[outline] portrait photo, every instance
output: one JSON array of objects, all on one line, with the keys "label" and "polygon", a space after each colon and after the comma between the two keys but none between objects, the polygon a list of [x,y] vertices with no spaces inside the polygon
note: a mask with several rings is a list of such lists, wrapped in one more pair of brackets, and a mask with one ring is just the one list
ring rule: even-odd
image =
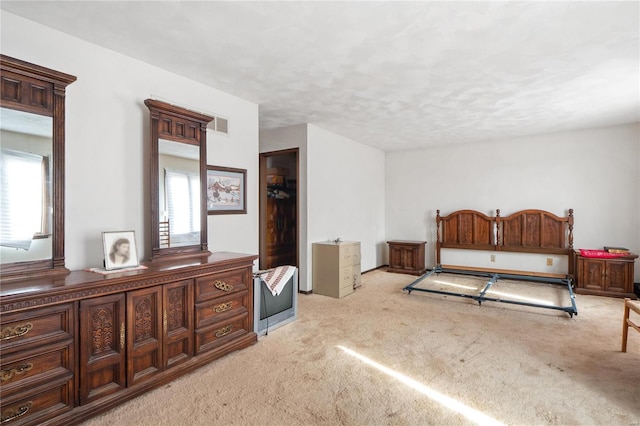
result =
[{"label": "portrait photo", "polygon": [[121,231],[119,232],[102,232],[103,241],[105,268],[107,270],[121,269],[140,266],[137,255],[134,231]]}]

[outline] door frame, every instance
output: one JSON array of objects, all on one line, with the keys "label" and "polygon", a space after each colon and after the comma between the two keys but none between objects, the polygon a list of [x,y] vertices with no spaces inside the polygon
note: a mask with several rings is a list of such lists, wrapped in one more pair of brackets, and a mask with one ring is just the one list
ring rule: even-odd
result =
[{"label": "door frame", "polygon": [[299,181],[299,148],[287,149],[260,153],[259,158],[259,269],[265,269],[266,255],[267,251],[266,230],[267,180],[267,159],[271,157],[294,154],[295,158],[296,199],[296,224],[295,228],[296,250],[296,266],[299,266],[300,234],[300,206],[299,199],[300,192]]}]

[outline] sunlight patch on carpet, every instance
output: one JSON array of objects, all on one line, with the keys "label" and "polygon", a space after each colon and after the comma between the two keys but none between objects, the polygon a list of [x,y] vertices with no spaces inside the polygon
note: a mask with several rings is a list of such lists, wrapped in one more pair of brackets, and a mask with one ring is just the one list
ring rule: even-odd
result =
[{"label": "sunlight patch on carpet", "polygon": [[455,399],[442,394],[423,384],[400,373],[390,368],[376,362],[359,353],[345,347],[338,345],[338,347],[346,353],[390,376],[396,379],[402,383],[414,389],[451,410],[456,412],[479,425],[504,425],[501,422],[475,409],[470,407]]},{"label": "sunlight patch on carpet", "polygon": [[432,282],[440,284],[454,287],[459,288],[473,290],[478,290],[478,287],[474,287],[458,284],[453,283],[440,280],[435,280]]},{"label": "sunlight patch on carpet", "polygon": [[512,293],[496,291],[492,290],[488,290],[486,294],[491,295],[506,297],[518,301],[522,301],[530,303],[541,304],[543,305],[554,306],[553,302],[546,300],[528,297],[523,296]]}]

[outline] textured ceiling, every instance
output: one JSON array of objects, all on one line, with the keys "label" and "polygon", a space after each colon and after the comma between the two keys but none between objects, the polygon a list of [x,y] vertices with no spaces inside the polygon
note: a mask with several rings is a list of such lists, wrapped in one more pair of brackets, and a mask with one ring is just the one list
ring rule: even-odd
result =
[{"label": "textured ceiling", "polygon": [[640,2],[622,2],[394,2],[306,2],[78,1],[1,1],[0,8],[260,104],[260,127],[264,129],[308,122],[366,144],[388,151],[452,143],[464,143],[640,121]]}]

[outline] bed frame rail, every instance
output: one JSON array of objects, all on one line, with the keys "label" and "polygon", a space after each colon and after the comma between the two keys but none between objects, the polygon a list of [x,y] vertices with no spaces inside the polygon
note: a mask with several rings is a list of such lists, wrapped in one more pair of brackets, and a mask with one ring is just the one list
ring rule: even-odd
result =
[{"label": "bed frame rail", "polygon": [[[436,267],[402,289],[410,293],[414,290],[454,296],[471,298],[481,304],[483,300],[559,310],[567,313],[572,317],[577,311],[573,289],[572,274],[574,269],[573,242],[573,209],[569,209],[567,217],[560,217],[547,211],[536,209],[522,210],[505,217],[502,216],[497,208],[495,218],[474,210],[458,210],[446,216],[440,216],[440,210],[436,210]],[[472,271],[460,266],[443,268],[441,261],[441,251],[445,248],[568,255],[569,272],[565,275],[557,274],[542,274],[533,272],[496,270],[479,268]],[[567,287],[572,306],[555,306],[487,296],[489,288],[500,278],[559,284]],[[415,287],[429,275],[445,272],[481,276],[490,278],[482,291],[475,295]]]},{"label": "bed frame rail", "polygon": [[[571,317],[578,314],[572,280],[571,278],[562,278],[540,277],[529,275],[506,274],[483,272],[470,270],[448,269],[435,267],[402,289],[410,294],[413,291],[425,292],[473,299],[481,306],[483,301],[498,302],[538,308],[542,308],[566,312]],[[565,286],[569,294],[571,304],[568,306],[562,306],[545,304],[541,304],[506,298],[499,298],[487,296],[488,290],[500,279],[508,279],[542,283],[559,284]],[[478,294],[471,294],[432,289],[417,287],[422,281],[434,274],[440,273],[451,273],[469,275],[489,278],[484,287]]]}]

